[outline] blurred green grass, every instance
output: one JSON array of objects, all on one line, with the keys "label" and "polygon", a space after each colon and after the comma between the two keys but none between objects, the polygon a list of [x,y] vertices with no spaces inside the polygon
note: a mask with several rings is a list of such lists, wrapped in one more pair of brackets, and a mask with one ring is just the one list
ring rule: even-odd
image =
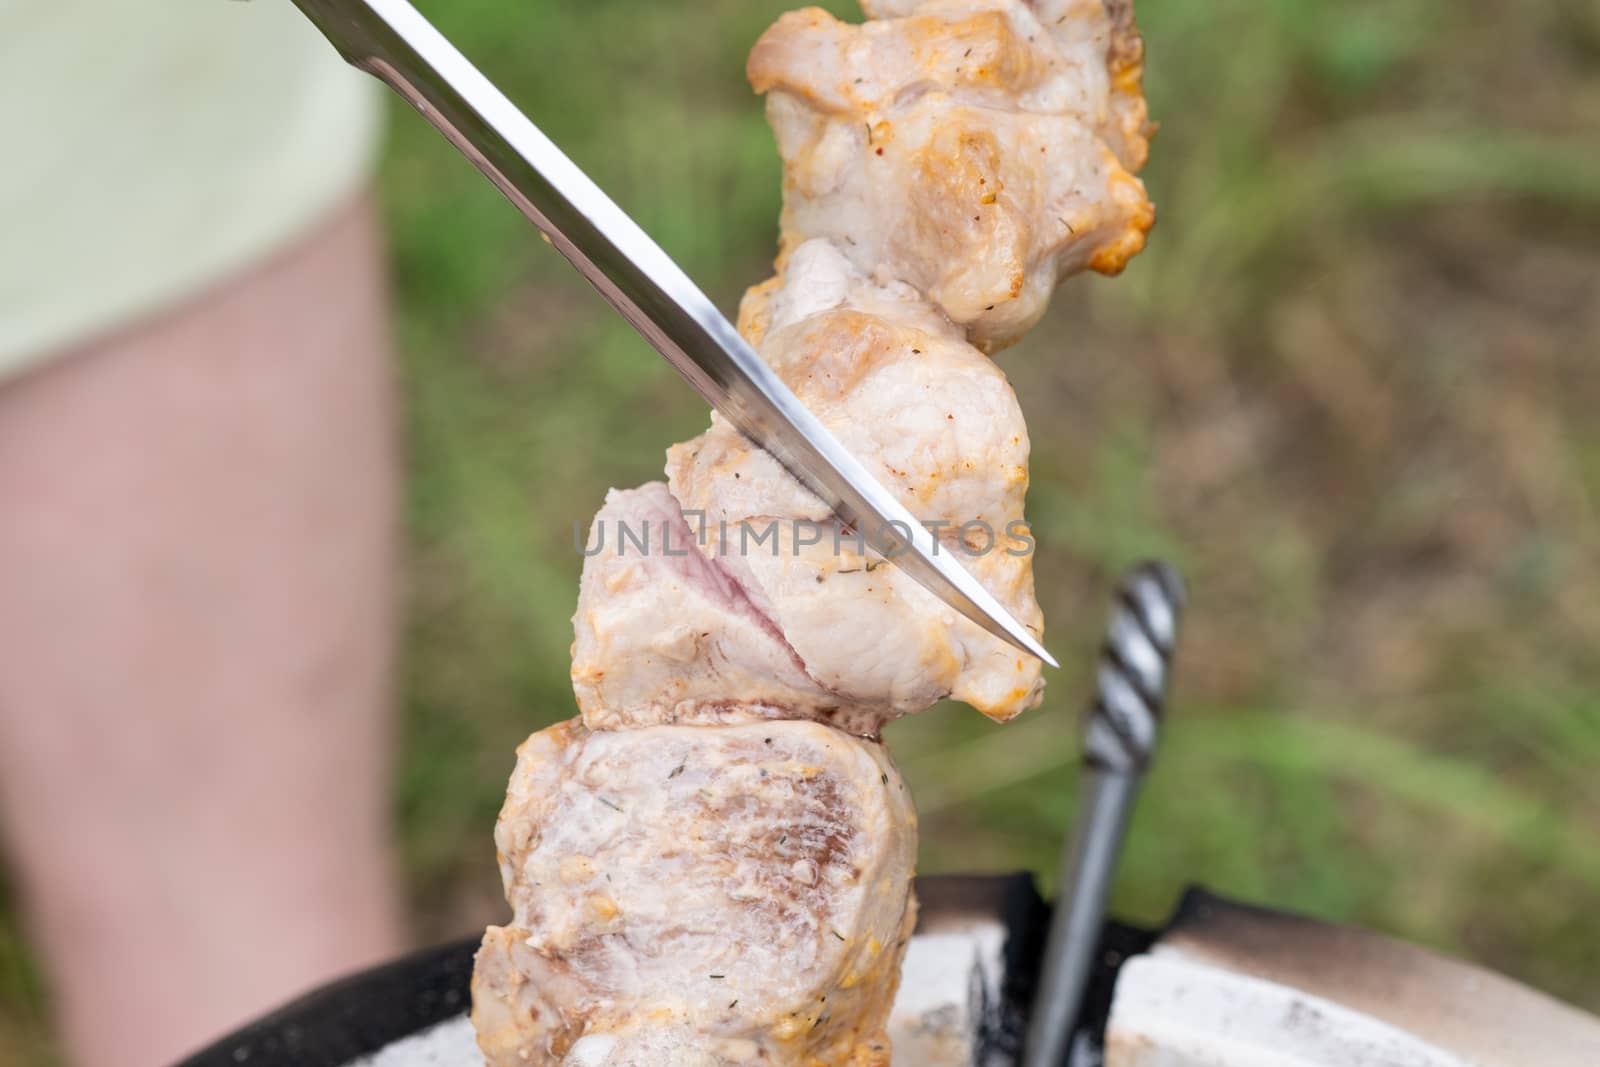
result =
[{"label": "blurred green grass", "polygon": [[[894,727],[891,738],[924,806],[924,869],[1029,867],[1049,873],[1073,804],[1075,725],[1108,589],[1122,566],[1153,552],[1177,559],[1194,586],[1177,709],[1117,890],[1120,911],[1157,921],[1187,882],[1380,928],[1477,958],[1591,1006],[1600,1006],[1597,922],[1600,728],[1595,496],[1600,480],[1594,338],[1600,335],[1600,148],[1590,135],[1600,111],[1600,18],[1557,2],[1386,5],[1315,0],[1142,1],[1152,108],[1163,124],[1147,177],[1162,214],[1149,249],[1121,279],[1073,281],[1044,325],[1001,361],[1018,385],[1033,436],[1037,569],[1054,648],[1069,660],[1040,712],[1002,729],[948,707]],[[411,750],[402,798],[410,862],[424,929],[445,933],[499,912],[484,840],[515,742],[527,731],[573,712],[565,671],[578,562],[567,541],[608,487],[658,476],[663,446],[702,428],[702,406],[417,121],[397,124],[387,178],[413,403],[416,559],[408,683]],[[695,9],[469,3],[436,14],[727,308],[768,269],[778,206],[778,169],[769,134],[740,76],[747,46],[784,4],[719,1]]]},{"label": "blurred green grass", "polygon": [[[1186,883],[1379,929],[1470,957],[1600,1010],[1600,426],[1600,9],[1553,0],[1379,3],[1374,0],[1139,0],[1153,113],[1163,124],[1146,177],[1161,214],[1149,248],[1120,279],[1076,278],[1029,340],[1000,356],[1030,420],[1038,582],[1060,671],[1041,710],[1000,728],[961,708],[939,708],[890,731],[923,810],[923,870],[1053,868],[1073,808],[1076,723],[1110,585],[1131,560],[1159,552],[1185,569],[1192,598],[1170,728],[1133,828],[1114,903],[1122,915],[1157,922]],[[529,732],[575,712],[566,674],[579,562],[570,530],[598,507],[605,489],[658,476],[664,447],[703,428],[703,406],[417,117],[396,112],[383,173],[409,412],[411,567],[404,684],[405,750],[397,800],[419,939],[455,935],[501,916],[490,834],[515,745]],[[780,175],[770,135],[741,75],[746,50],[785,2],[711,0],[695,5],[460,0],[421,5],[730,310],[744,286],[766,277],[776,231]],[[40,988],[10,925],[0,923],[0,1060],[23,1062],[44,1046]]]}]

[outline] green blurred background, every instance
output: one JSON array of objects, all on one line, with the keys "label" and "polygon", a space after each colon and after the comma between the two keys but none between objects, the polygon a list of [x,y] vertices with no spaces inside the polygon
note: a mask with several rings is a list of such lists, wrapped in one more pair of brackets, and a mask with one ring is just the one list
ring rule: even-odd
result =
[{"label": "green blurred background", "polygon": [[[1114,899],[1121,916],[1159,922],[1186,883],[1389,932],[1485,963],[1588,1007],[1600,1010],[1600,325],[1600,6],[1585,0],[1213,0],[1139,0],[1152,113],[1162,124],[1145,177],[1161,213],[1149,247],[1120,279],[1078,278],[1062,289],[1046,322],[1000,359],[1018,390],[1035,444],[1030,508],[1051,647],[1064,662],[1040,710],[1001,728],[960,707],[941,708],[894,726],[889,737],[919,799],[924,871],[1034,869],[1049,883],[1075,794],[1076,726],[1110,587],[1127,563],[1157,553],[1181,564],[1192,594],[1170,728],[1135,821]],[[405,746],[396,796],[418,941],[458,936],[502,917],[490,832],[516,745],[528,732],[575,713],[566,673],[579,565],[571,527],[597,509],[605,489],[658,476],[665,446],[704,428],[704,406],[479,177],[415,116],[395,108],[383,175],[409,415],[411,547],[404,683]],[[779,203],[779,168],[770,133],[742,75],[745,52],[785,1],[439,0],[421,5],[728,308],[770,269]],[[0,1063],[47,1061],[46,997],[0,884]]]}]

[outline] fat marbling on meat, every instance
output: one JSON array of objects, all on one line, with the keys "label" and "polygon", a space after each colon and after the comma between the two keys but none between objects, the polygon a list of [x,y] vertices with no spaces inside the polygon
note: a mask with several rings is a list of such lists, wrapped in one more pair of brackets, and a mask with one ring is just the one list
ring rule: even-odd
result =
[{"label": "fat marbling on meat", "polygon": [[[495,837],[512,920],[487,932],[473,980],[474,1022],[491,1064],[537,1063],[670,1064],[699,1061],[714,1064],[829,1064],[876,1067],[889,1063],[884,1028],[915,911],[909,890],[916,852],[916,819],[906,787],[883,746],[816,723],[795,721],[594,731],[573,720],[535,734],[521,746]],[[650,1060],[651,1048],[674,1056]]]}]

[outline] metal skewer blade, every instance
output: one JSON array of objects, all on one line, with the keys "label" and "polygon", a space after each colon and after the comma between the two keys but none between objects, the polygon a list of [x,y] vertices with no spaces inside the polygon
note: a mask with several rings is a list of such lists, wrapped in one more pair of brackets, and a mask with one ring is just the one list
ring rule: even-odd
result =
[{"label": "metal skewer blade", "polygon": [[1084,737],[1084,769],[1080,805],[1071,842],[1063,854],[1056,905],[1046,947],[1039,989],[1033,1005],[1023,1059],[1025,1067],[1061,1067],[1065,1062],[1104,918],[1106,900],[1137,788],[1151,758],[1166,697],[1184,592],[1178,572],[1168,564],[1150,561],[1133,569],[1120,585],[1098,666],[1096,690]]},{"label": "metal skewer blade", "polygon": [[810,412],[673,260],[407,0],[293,0],[350,63],[387,83],[465,154],[682,376],[746,437],[765,449],[887,558],[949,606],[1003,640],[1053,667],[1058,665],[1036,637],[949,551],[942,552],[933,534]]}]

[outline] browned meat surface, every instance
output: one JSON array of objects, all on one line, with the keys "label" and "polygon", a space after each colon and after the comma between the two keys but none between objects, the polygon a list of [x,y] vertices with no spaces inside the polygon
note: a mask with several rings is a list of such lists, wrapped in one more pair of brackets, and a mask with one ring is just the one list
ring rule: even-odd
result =
[{"label": "browned meat surface", "polygon": [[786,14],[760,39],[750,58],[749,75],[757,91],[768,94],[768,110],[785,164],[784,253],[817,236],[832,240],[864,272],[911,282],[986,351],[1005,347],[1039,320],[1058,281],[1085,268],[1114,275],[1142,248],[1155,213],[1135,173],[1146,159],[1148,125],[1141,91],[1142,49],[1127,3],[1096,0],[926,0],[870,4],[877,20],[850,26],[814,7]]}]

